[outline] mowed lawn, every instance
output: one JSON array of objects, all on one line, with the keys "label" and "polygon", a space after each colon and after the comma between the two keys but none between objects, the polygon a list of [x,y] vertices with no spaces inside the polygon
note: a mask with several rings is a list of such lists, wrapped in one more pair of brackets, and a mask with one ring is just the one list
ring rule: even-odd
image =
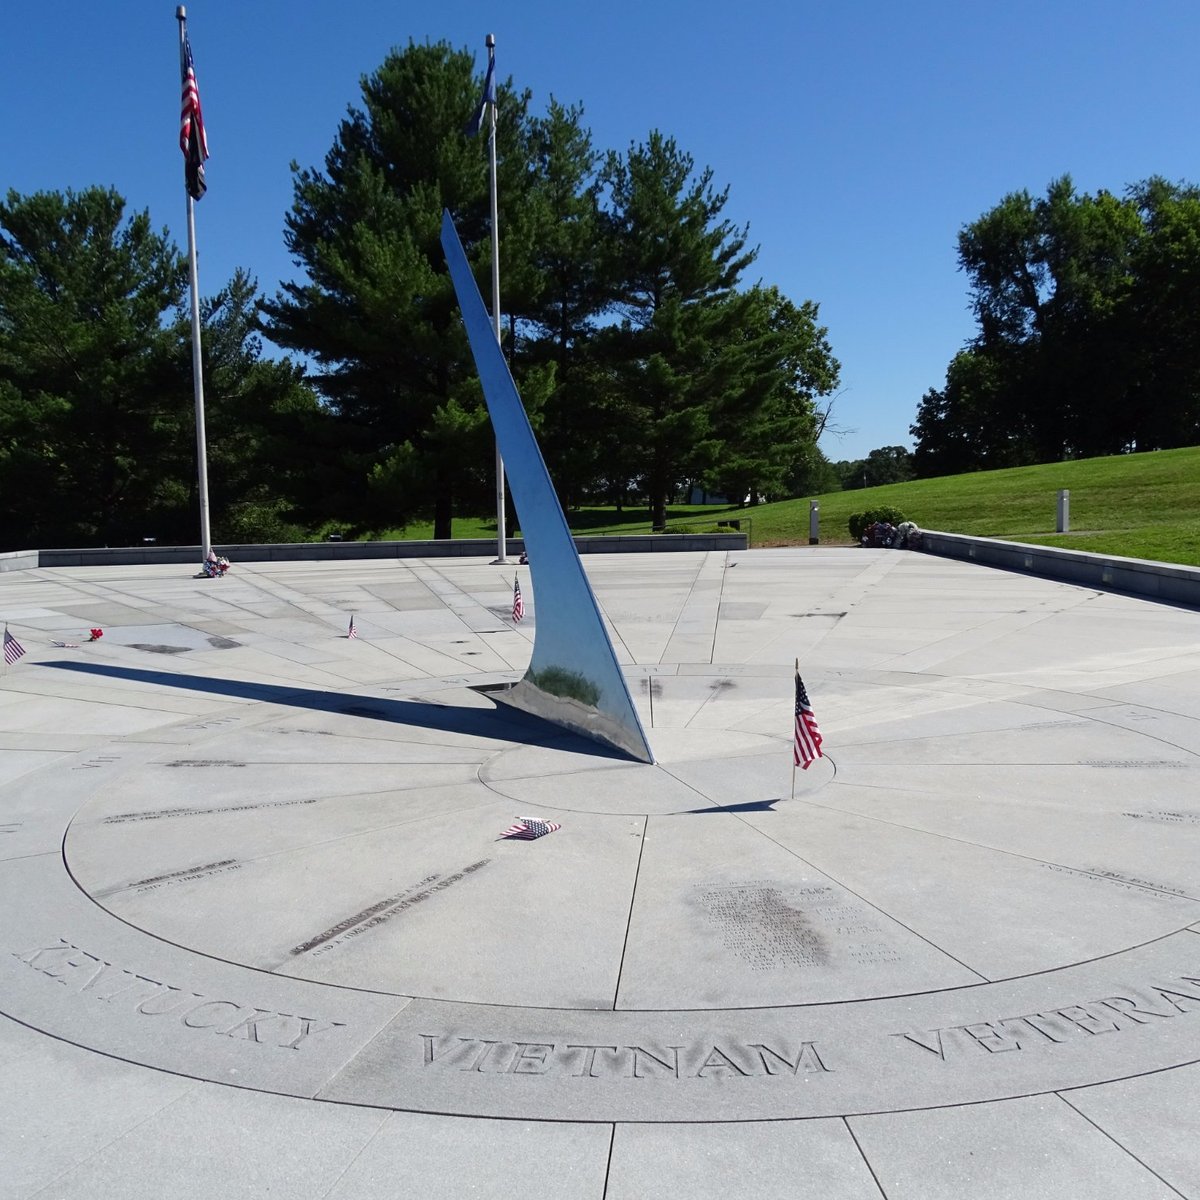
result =
[{"label": "mowed lawn", "polygon": [[[968,474],[810,497],[820,504],[821,544],[851,544],[847,522],[851,514],[891,505],[922,528],[1009,540],[1069,547],[1098,553],[1200,565],[1200,446]],[[669,530],[715,530],[721,522],[738,521],[756,547],[808,544],[809,498],[741,508],[726,506],[678,506],[669,510]],[[648,533],[649,525],[645,510],[590,508],[566,514],[576,533]],[[495,520],[454,521],[454,537],[495,537]],[[1055,534],[1057,492],[1063,487],[1070,490],[1070,533]],[[414,525],[391,536],[429,537],[428,526]]]},{"label": "mowed lawn", "polygon": [[[967,474],[814,497],[821,505],[822,540],[848,540],[847,519],[850,514],[885,505],[895,506],[922,528],[1072,548],[1100,553],[1200,565],[1200,447],[1195,447]],[[754,544],[787,544],[807,541],[808,501],[789,501],[752,510]],[[1070,491],[1070,533],[1055,534],[1057,492],[1061,487]]]}]

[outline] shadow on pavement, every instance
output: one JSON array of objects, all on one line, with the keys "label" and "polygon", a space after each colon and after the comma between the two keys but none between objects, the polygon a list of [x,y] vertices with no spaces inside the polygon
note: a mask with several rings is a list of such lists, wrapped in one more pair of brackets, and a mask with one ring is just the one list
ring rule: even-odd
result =
[{"label": "shadow on pavement", "polygon": [[625,759],[624,755],[521,710],[499,705],[490,710],[421,701],[394,699],[325,690],[275,685],[145,669],[68,661],[46,661],[37,665],[116,681],[172,687],[183,690],[394,723],[403,726],[559,749],[604,758]]}]

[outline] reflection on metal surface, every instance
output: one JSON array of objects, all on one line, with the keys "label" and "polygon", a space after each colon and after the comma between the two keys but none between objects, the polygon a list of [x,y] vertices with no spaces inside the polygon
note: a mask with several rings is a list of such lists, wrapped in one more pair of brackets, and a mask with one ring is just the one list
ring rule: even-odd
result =
[{"label": "reflection on metal surface", "polygon": [[518,514],[537,600],[534,648],[527,675],[511,689],[489,695],[621,750],[640,761],[655,761],[539,449],[450,216],[443,215],[441,239]]}]

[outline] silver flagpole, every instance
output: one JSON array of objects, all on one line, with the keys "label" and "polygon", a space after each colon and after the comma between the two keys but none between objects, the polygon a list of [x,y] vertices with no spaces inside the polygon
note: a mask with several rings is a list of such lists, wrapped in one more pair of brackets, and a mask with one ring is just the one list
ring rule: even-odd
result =
[{"label": "silver flagpole", "polygon": [[[490,114],[489,158],[490,162],[490,201],[492,268],[492,312],[494,332],[498,345],[501,341],[498,227],[497,158],[496,144],[497,107],[494,101],[489,105]],[[506,564],[506,524],[504,467],[498,441],[495,455],[497,530],[497,553],[496,564]],[[489,70],[494,70],[495,36],[490,33],[485,38],[489,59]]]},{"label": "silver flagpole", "polygon": [[[201,326],[194,210],[194,200],[189,191],[187,195],[187,221],[192,337],[192,356],[200,516],[201,560],[205,562],[212,551],[210,525],[201,343]],[[179,28],[181,62],[186,36],[186,7],[180,4],[176,11]]]}]

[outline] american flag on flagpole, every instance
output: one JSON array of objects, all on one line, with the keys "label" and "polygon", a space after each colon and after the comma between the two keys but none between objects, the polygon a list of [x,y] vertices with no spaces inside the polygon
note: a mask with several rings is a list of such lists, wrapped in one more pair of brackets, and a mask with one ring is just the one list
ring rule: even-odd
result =
[{"label": "american flag on flagpole", "polygon": [[205,193],[204,162],[209,156],[208,146],[189,39],[185,32],[181,46],[182,103],[180,134],[180,146],[185,158],[185,172],[186,188],[192,199],[199,200]]},{"label": "american flag on flagpole", "polygon": [[18,659],[26,653],[24,648],[9,632],[6,625],[3,636],[4,658],[6,663],[10,665],[15,663]]},{"label": "american flag on flagpole", "polygon": [[518,818],[517,822],[501,833],[500,838],[520,840],[532,840],[553,832],[561,828],[561,824],[528,818]]},{"label": "american flag on flagpole", "polygon": [[525,612],[522,594],[519,583],[519,577],[514,577],[514,589],[512,611],[512,619],[514,623],[522,621]]},{"label": "american flag on flagpole", "polygon": [[349,625],[347,635],[347,639],[356,639],[358,636],[355,624],[354,615],[352,614],[349,621]]},{"label": "american flag on flagpole", "polygon": [[495,61],[494,54],[489,54],[489,61],[486,73],[483,91],[478,104],[464,130],[467,136],[475,136],[480,132],[488,105],[496,106]]},{"label": "american flag on flagpole", "polygon": [[795,709],[793,751],[793,763],[806,770],[816,758],[823,756],[821,747],[823,739],[803,682],[797,669],[795,676]]}]

